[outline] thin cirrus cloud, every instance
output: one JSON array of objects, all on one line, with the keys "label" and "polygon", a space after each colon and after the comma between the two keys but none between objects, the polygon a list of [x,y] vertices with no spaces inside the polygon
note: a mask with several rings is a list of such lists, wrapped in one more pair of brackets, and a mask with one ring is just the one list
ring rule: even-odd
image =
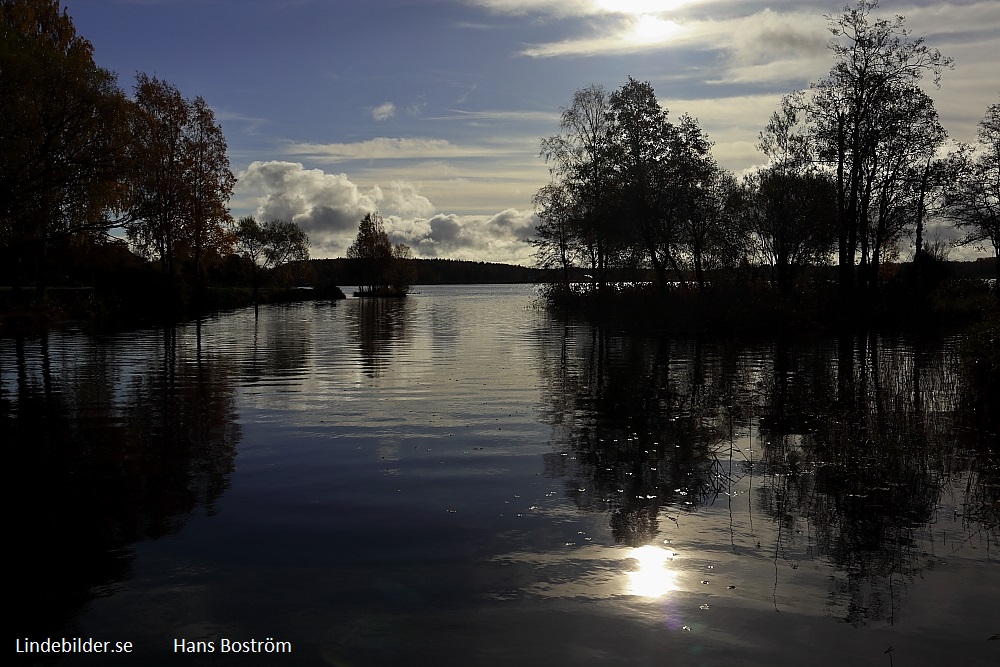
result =
[{"label": "thin cirrus cloud", "polygon": [[288,154],[307,157],[317,161],[331,163],[365,160],[467,158],[487,157],[518,150],[517,146],[505,141],[497,141],[493,143],[461,144],[438,138],[379,137],[358,142],[344,143],[294,143],[288,146]]},{"label": "thin cirrus cloud", "polygon": [[624,17],[595,29],[595,34],[528,46],[521,51],[521,55],[538,58],[580,56],[591,57],[641,52],[659,46],[671,44],[677,45],[687,38],[688,28],[673,21],[659,18],[651,15],[644,15],[635,17]]},{"label": "thin cirrus cloud", "polygon": [[496,13],[519,15],[542,15],[558,18],[589,16],[631,14],[632,15],[656,14],[679,9],[692,4],[704,4],[706,0],[550,0],[546,3],[535,0],[471,0],[470,4],[477,5]]},{"label": "thin cirrus cloud", "polygon": [[[528,45],[520,54],[533,58],[581,57],[611,56],[650,52],[659,49],[684,49],[706,54],[719,79],[724,79],[728,70],[749,64],[771,63],[775,60],[799,64],[794,79],[809,79],[818,64],[822,68],[828,56],[827,44],[829,37],[823,15],[804,11],[776,12],[767,7],[746,15],[683,17],[669,18],[655,14],[610,15],[595,23],[590,34],[570,36],[561,40]],[[760,79],[774,83],[786,80],[784,76],[780,80]]]},{"label": "thin cirrus cloud", "polygon": [[[551,128],[558,125],[560,118],[560,113],[556,110],[551,111],[489,110],[463,110],[448,108],[438,115],[425,117],[429,121],[462,121],[472,124],[525,123],[539,123]],[[531,140],[537,142],[536,137]]]},{"label": "thin cirrus cloud", "polygon": [[585,19],[585,25],[589,27],[589,34],[573,35],[564,39],[528,45],[520,51],[520,55],[536,58],[617,55],[641,52],[658,46],[677,45],[690,39],[690,28],[686,21],[679,21],[683,14],[682,10],[690,6],[711,4],[711,0],[560,0],[541,4],[530,0],[474,0],[474,3],[495,13],[515,15],[532,15],[544,20]]}]

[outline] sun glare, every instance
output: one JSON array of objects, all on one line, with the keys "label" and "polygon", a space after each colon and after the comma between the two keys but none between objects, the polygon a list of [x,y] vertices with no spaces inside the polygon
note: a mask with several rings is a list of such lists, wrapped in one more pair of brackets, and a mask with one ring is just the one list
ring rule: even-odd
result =
[{"label": "sun glare", "polygon": [[670,551],[651,545],[647,545],[632,550],[629,557],[637,562],[637,569],[628,573],[630,594],[652,598],[660,597],[676,589],[676,574],[667,568],[674,554]]},{"label": "sun glare", "polygon": [[641,43],[655,43],[663,41],[673,36],[679,32],[680,26],[676,23],[672,21],[660,19],[650,15],[640,15],[633,24],[633,29],[631,35],[632,40]]}]

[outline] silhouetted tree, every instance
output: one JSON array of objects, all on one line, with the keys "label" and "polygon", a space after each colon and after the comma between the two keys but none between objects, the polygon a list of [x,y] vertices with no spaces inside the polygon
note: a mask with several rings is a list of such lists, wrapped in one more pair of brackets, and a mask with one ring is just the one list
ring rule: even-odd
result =
[{"label": "silhouetted tree", "polygon": [[183,148],[186,154],[189,195],[186,202],[191,237],[193,266],[196,283],[200,285],[206,259],[220,260],[232,243],[230,224],[232,220],[227,204],[237,180],[230,169],[225,138],[215,119],[214,113],[200,95],[191,102],[187,131],[184,138]]},{"label": "silhouetted tree", "polygon": [[401,243],[393,246],[385,231],[383,218],[377,212],[368,214],[360,221],[358,234],[347,250],[347,258],[356,260],[359,279],[359,295],[403,296],[407,293],[415,272],[412,263],[412,253],[407,245]]},{"label": "silhouetted tree", "polygon": [[94,64],[91,43],[77,35],[70,16],[53,0],[2,0],[0,8],[0,134],[0,248],[6,246],[13,255],[15,288],[21,286],[22,270],[35,266],[39,292],[45,289],[47,256],[52,242],[76,235],[104,234],[111,226],[110,213],[120,205],[123,154],[128,142],[128,103],[111,72]]},{"label": "silhouetted tree", "polygon": [[668,283],[667,272],[672,267],[683,281],[678,264],[680,245],[680,211],[686,204],[683,191],[673,179],[671,153],[679,143],[675,127],[669,122],[666,111],[658,104],[651,84],[630,78],[628,82],[610,95],[608,117],[608,172],[603,177],[617,186],[618,208],[654,270],[658,283],[665,289]]},{"label": "silhouetted tree", "polygon": [[403,243],[397,243],[392,246],[392,258],[386,274],[386,282],[391,293],[398,295],[405,295],[416,278],[416,269],[413,262],[414,258],[411,248]]},{"label": "silhouetted tree", "polygon": [[825,263],[836,242],[836,192],[832,178],[818,169],[814,163],[812,138],[803,122],[801,110],[802,93],[795,93],[783,98],[780,109],[773,113],[765,129],[760,132],[757,148],[768,158],[768,165],[744,176],[740,209],[757,255],[762,262],[771,267],[771,276],[783,296],[787,298],[802,267],[814,263]]},{"label": "silhouetted tree", "polygon": [[643,265],[652,267],[661,289],[668,289],[668,272],[674,272],[683,284],[682,264],[689,263],[702,290],[705,286],[705,269],[736,264],[742,255],[742,237],[731,205],[736,187],[732,177],[717,165],[711,154],[711,143],[694,118],[683,114],[676,125],[669,121],[667,111],[660,105],[650,84],[630,78],[621,88],[608,95],[597,85],[576,91],[572,106],[561,113],[561,134],[542,139],[542,156],[551,163],[552,181],[537,192],[534,201],[540,220],[533,243],[537,249],[536,257],[542,266],[561,268],[567,282],[571,265],[588,264],[599,290],[606,285],[610,267]]},{"label": "silhouetted tree", "polygon": [[190,261],[197,281],[205,258],[210,253],[221,256],[228,252],[233,240],[227,229],[231,219],[227,206],[235,182],[226,153],[226,142],[212,112],[201,97],[191,101],[184,99],[176,87],[162,80],[139,73],[135,93],[134,149],[130,163],[128,229],[130,241],[146,258],[158,260],[163,271],[171,276],[180,273],[184,261]]},{"label": "silhouetted tree", "polygon": [[701,291],[706,290],[705,269],[735,266],[743,255],[744,245],[743,233],[732,205],[736,184],[733,175],[719,166],[711,155],[711,142],[692,116],[684,115],[680,120],[671,157],[673,175],[664,192],[673,203],[675,214],[680,222],[679,237],[681,251],[687,258],[695,273],[696,281]]},{"label": "silhouetted tree", "polygon": [[873,159],[866,168],[865,179],[867,215],[862,218],[861,254],[862,284],[866,283],[869,295],[876,295],[879,285],[879,266],[896,253],[900,238],[916,226],[917,216],[922,215],[926,190],[924,178],[937,150],[945,142],[946,134],[940,123],[932,100],[918,87],[898,90],[881,114],[880,135],[872,139],[880,159]]},{"label": "silhouetted tree", "polygon": [[777,164],[748,174],[744,180],[742,213],[752,233],[755,247],[761,258],[771,269],[771,277],[783,297],[790,296],[797,276],[805,266],[826,263],[836,243],[835,210],[835,191],[832,179],[819,171],[797,171],[784,169]]},{"label": "silhouetted tree", "polygon": [[847,7],[841,16],[827,16],[830,31],[835,38],[829,43],[837,61],[828,75],[814,85],[806,106],[820,160],[834,172],[837,193],[839,282],[842,297],[846,303],[854,296],[856,260],[862,243],[867,244],[869,216],[878,212],[880,195],[876,175],[888,176],[893,170],[893,151],[902,132],[899,124],[906,121],[897,111],[913,101],[915,88],[925,73],[931,73],[936,84],[943,69],[951,66],[952,60],[924,44],[923,38],[914,38],[904,26],[905,19],[898,15],[891,21],[871,17],[872,12],[878,5],[877,0],[858,0],[855,7]]},{"label": "silhouetted tree", "polygon": [[[581,250],[581,244],[578,234],[578,207],[568,187],[556,182],[551,182],[536,193],[533,202],[539,222],[535,230],[535,236],[528,241],[535,249],[535,259],[539,267],[549,269],[556,268],[561,270],[564,284],[569,282],[569,270]],[[592,257],[591,269],[598,265],[597,257]]]},{"label": "silhouetted tree", "polygon": [[235,251],[248,262],[251,272],[255,311],[259,308],[259,290],[274,274],[279,268],[291,262],[309,260],[309,239],[303,230],[293,222],[273,220],[260,225],[253,216],[246,216],[239,219],[235,229]]},{"label": "silhouetted tree", "polygon": [[1000,299],[1000,102],[989,106],[986,114],[979,124],[978,146],[964,146],[952,156],[951,160],[957,172],[956,183],[946,192],[942,212],[959,228],[967,232],[960,244],[975,244],[985,248],[987,241],[992,245],[997,269],[997,298]]},{"label": "silhouetted tree", "polygon": [[170,276],[177,272],[178,258],[187,252],[183,231],[187,183],[184,164],[183,137],[189,114],[189,106],[176,87],[163,81],[140,72],[137,76],[134,103],[136,108],[133,131],[136,140],[131,157],[132,172],[129,184],[128,236],[133,245],[145,257],[158,260],[163,271]]},{"label": "silhouetted tree", "polygon": [[[565,271],[571,262],[583,261],[588,264],[594,280],[600,289],[607,283],[608,271],[616,262],[616,256],[622,245],[621,226],[617,224],[613,209],[615,184],[609,180],[606,160],[609,147],[608,123],[609,97],[603,86],[593,84],[575,91],[571,106],[562,110],[560,118],[560,133],[541,140],[541,154],[551,165],[552,183],[538,192],[535,203],[543,222],[539,229],[535,244],[542,262],[557,257]],[[578,252],[568,252],[573,245]]]}]

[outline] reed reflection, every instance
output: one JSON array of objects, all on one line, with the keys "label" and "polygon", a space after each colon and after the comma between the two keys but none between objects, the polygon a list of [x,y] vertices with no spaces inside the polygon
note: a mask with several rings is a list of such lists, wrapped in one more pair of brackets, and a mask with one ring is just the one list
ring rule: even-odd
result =
[{"label": "reed reflection", "polygon": [[546,457],[546,475],[565,477],[567,493],[582,509],[607,512],[616,542],[637,548],[656,538],[661,507],[676,512],[692,511],[725,491],[717,447],[720,441],[729,440],[743,404],[733,399],[734,377],[747,371],[736,356],[716,350],[709,354],[700,342],[632,337],[585,325],[562,326],[559,341],[548,341],[540,347],[542,358],[544,417],[553,427],[553,453]]},{"label": "reed reflection", "polygon": [[[758,500],[779,527],[775,553],[791,561],[806,557],[806,548],[831,561],[836,568],[833,595],[847,621],[894,620],[901,606],[907,584],[926,567],[935,565],[927,545],[943,494],[949,486],[964,489],[963,516],[974,517],[991,502],[983,497],[982,454],[961,445],[961,379],[957,372],[954,346],[945,341],[905,343],[866,336],[837,341],[837,360],[817,349],[805,350],[782,346],[776,348],[774,370],[765,389],[768,418],[760,420],[764,457],[769,467]],[[998,539],[997,524],[966,519],[967,538],[984,539],[988,549]],[[813,416],[804,422],[788,416],[800,409],[781,398],[791,396]],[[811,543],[806,547],[797,526],[807,524]]]},{"label": "reed reflection", "polygon": [[[587,324],[553,322],[540,348],[545,419],[552,427],[552,453],[546,456],[546,475],[564,478],[566,493],[582,510],[607,513],[615,542],[636,548],[660,541],[661,524],[723,498],[729,505],[742,488],[753,493],[748,535],[732,535],[733,553],[758,558],[769,554],[775,563],[775,596],[781,584],[780,567],[795,569],[804,561],[821,561],[832,569],[832,609],[850,623],[895,619],[911,578],[934,564],[932,535],[944,492],[959,495],[966,540],[978,540],[990,552],[998,542],[996,439],[978,434],[972,442],[962,427],[971,407],[958,369],[954,341],[909,342],[866,336],[830,341],[776,341],[768,344],[744,345],[628,336]],[[769,526],[753,528],[753,507],[770,519]]]},{"label": "reed reflection", "polygon": [[47,335],[37,340],[15,339],[12,352],[0,355],[15,364],[13,384],[6,367],[0,375],[0,422],[15,475],[10,488],[19,510],[14,513],[13,573],[14,603],[19,631],[57,630],[71,619],[91,597],[112,593],[117,583],[130,577],[130,544],[175,532],[197,512],[210,513],[227,486],[239,437],[231,364],[179,345],[177,329],[170,327],[157,334],[142,334],[142,340],[63,347],[53,354]]}]

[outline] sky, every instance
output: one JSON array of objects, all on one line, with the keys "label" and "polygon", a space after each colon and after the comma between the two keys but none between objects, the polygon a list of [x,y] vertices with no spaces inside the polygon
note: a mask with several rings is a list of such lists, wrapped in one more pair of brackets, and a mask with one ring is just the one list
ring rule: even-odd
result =
[{"label": "sky", "polygon": [[[232,214],[293,220],[309,234],[313,258],[342,257],[364,214],[377,209],[392,240],[409,244],[416,256],[532,264],[533,194],[548,181],[548,166],[539,156],[539,138],[558,133],[559,111],[570,104],[575,90],[597,83],[612,92],[632,77],[650,83],[672,118],[688,112],[713,139],[716,161],[739,175],[763,162],[756,138],[783,96],[823,77],[833,64],[825,15],[841,15],[845,0],[110,0],[62,0],[79,34],[93,42],[96,64],[117,72],[121,88],[131,92],[138,71],[167,80],[189,98],[203,97],[215,113],[227,139],[230,163],[238,181],[231,204]],[[925,82],[952,141],[974,141],[977,123],[1000,93],[1000,0],[881,0],[876,16],[906,16],[906,27],[956,62],[937,87]],[[942,226],[929,234],[947,240],[954,235]],[[958,249],[951,258],[975,257],[974,250]]]}]

